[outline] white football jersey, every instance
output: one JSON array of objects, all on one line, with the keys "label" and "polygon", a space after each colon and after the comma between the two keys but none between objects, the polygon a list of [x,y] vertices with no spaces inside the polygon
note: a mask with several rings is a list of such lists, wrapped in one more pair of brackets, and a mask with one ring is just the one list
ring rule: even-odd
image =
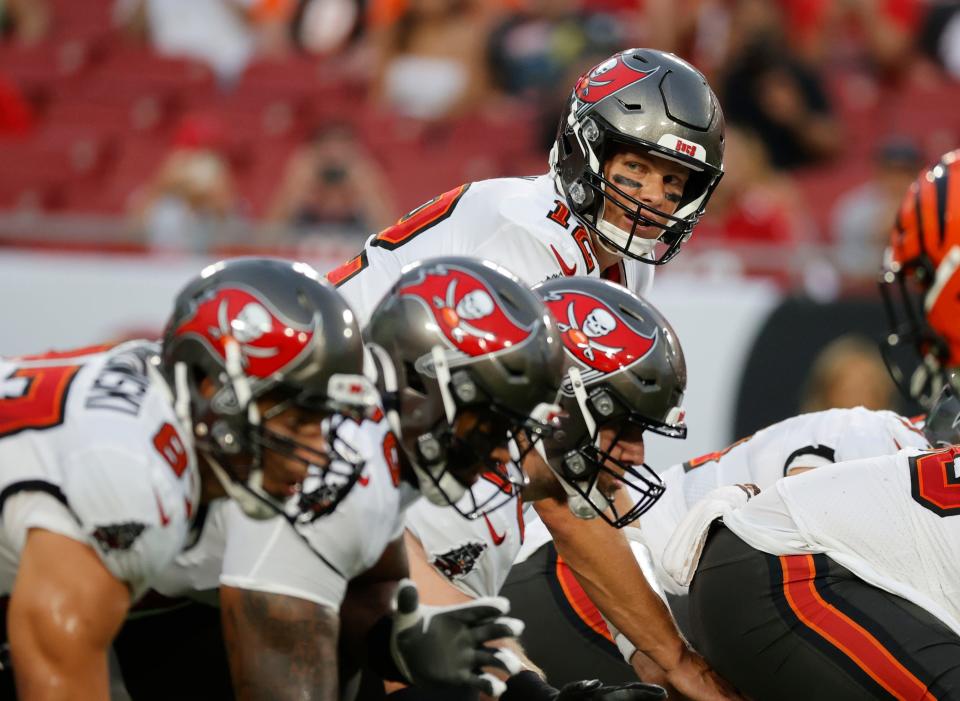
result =
[{"label": "white football jersey", "polygon": [[221,583],[228,586],[297,597],[339,610],[348,582],[377,563],[387,546],[402,536],[404,511],[420,494],[400,478],[397,440],[383,417],[377,421],[365,421],[360,425],[346,420],[338,430],[338,435],[362,455],[365,461],[361,477],[334,512],[293,528],[286,520],[255,521],[246,517],[237,509],[226,509],[227,536]]},{"label": "white football jersey", "polygon": [[[517,498],[476,519],[466,519],[453,508],[435,505],[424,499],[413,505],[406,514],[406,528],[420,541],[431,565],[461,591],[473,597],[497,596],[525,539],[525,520],[530,512],[529,506]],[[481,479],[473,488],[479,502],[500,490],[496,485]],[[468,508],[472,503],[468,494],[461,502],[461,507]]]},{"label": "white football jersey", "polygon": [[[118,346],[18,359],[0,359],[0,496],[3,519],[0,531],[0,592],[10,593],[27,530],[36,527],[55,531],[91,545],[113,576],[129,584],[135,599],[182,548],[199,499],[199,476],[188,433],[179,426],[168,387],[148,360],[159,350],[154,344],[137,341]],[[30,495],[46,495],[28,507]]]},{"label": "white football jersey", "polygon": [[[640,529],[659,569],[663,550],[675,529],[693,504],[718,487],[735,484],[753,483],[763,490],[773,485],[793,467],[812,467],[894,453],[903,448],[912,447],[924,449],[931,447],[921,429],[908,419],[889,411],[873,411],[860,407],[851,409],[834,409],[796,416],[769,426],[721,451],[708,454],[669,468],[661,474],[667,490],[653,507],[640,518]],[[671,585],[668,577],[664,584]]]},{"label": "white football jersey", "polygon": [[960,634],[960,480],[960,446],[936,451],[908,449],[895,453],[833,465],[785,479],[724,518],[726,526],[751,546],[773,555],[823,553],[869,583],[907,599],[928,610]]},{"label": "white football jersey", "polygon": [[[439,256],[463,256],[483,258],[503,266],[529,285],[560,276],[586,275],[598,277],[600,273],[589,234],[571,213],[563,196],[557,192],[551,174],[536,177],[491,179],[460,186],[426,203],[405,216],[396,224],[369,238],[361,254],[327,274],[353,308],[362,326],[368,321],[376,305],[400,275],[403,268],[414,262]],[[607,277],[642,295],[647,294],[652,283],[654,267],[626,257],[621,264],[608,272]]]}]

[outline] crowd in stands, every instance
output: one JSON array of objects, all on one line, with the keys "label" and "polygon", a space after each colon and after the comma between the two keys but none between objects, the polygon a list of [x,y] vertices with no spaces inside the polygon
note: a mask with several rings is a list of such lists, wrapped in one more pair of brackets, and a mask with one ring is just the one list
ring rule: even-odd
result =
[{"label": "crowd in stands", "polygon": [[837,246],[833,262],[846,278],[872,278],[899,196],[918,169],[960,141],[960,0],[83,0],[0,0],[0,214],[30,213],[126,216],[132,239],[151,248],[204,251],[235,243],[283,244],[338,232],[371,233],[427,199],[462,182],[502,175],[543,173],[561,105],[578,74],[620,47],[647,46],[674,51],[704,71],[720,98],[728,121],[726,174],[689,248],[693,252],[731,243],[760,251],[746,268],[762,272],[770,251],[791,251],[804,244]]}]

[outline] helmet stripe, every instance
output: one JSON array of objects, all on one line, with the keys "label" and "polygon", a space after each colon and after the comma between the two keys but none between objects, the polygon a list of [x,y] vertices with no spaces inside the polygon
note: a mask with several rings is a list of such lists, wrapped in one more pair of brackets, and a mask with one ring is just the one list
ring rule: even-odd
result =
[{"label": "helmet stripe", "polygon": [[947,222],[947,196],[950,171],[950,167],[943,167],[943,174],[933,180],[936,192],[937,220],[940,239],[940,246],[942,249],[946,242],[945,238],[947,234],[945,230]]}]

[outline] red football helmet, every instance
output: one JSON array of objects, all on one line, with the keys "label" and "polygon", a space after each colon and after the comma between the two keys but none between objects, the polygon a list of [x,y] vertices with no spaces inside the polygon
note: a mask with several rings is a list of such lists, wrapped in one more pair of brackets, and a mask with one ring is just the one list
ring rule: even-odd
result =
[{"label": "red football helmet", "polygon": [[880,286],[891,331],[880,347],[892,377],[905,394],[929,407],[960,363],[960,211],[960,149],[944,155],[936,165],[920,174],[908,190],[900,207],[885,257]]}]

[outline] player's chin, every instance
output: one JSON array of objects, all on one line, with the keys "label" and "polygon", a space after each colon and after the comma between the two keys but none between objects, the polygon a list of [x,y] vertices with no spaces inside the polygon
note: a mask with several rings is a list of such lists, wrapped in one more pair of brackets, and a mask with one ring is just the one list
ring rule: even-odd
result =
[{"label": "player's chin", "polygon": [[276,468],[264,471],[262,486],[265,492],[278,499],[285,499],[295,495],[306,476],[306,466],[291,465],[280,468]]}]

